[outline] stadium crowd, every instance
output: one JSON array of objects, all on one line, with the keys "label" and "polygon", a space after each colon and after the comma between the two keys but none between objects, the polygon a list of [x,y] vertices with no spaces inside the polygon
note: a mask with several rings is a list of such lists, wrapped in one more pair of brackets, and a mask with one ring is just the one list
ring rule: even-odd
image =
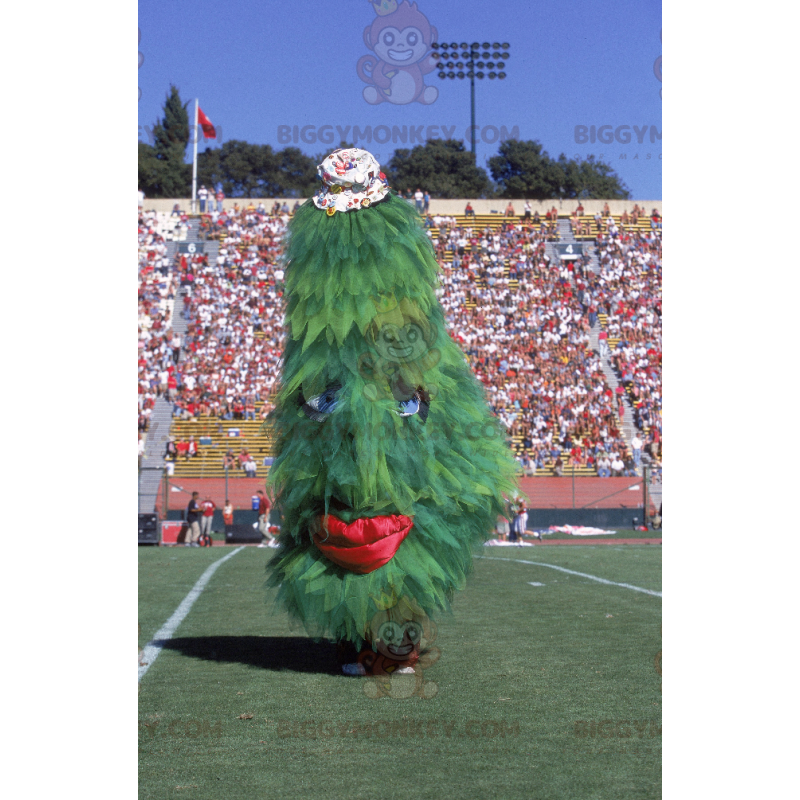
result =
[{"label": "stadium crowd", "polygon": [[662,355],[662,237],[660,216],[655,212],[651,219],[650,230],[644,232],[627,227],[612,225],[606,233],[598,233],[596,247],[600,265],[599,274],[591,273],[588,290],[591,303],[598,313],[607,314],[606,329],[610,338],[618,340],[614,351],[610,353],[610,361],[621,384],[628,393],[634,412],[633,423],[641,434],[646,434],[646,452],[658,461],[661,457],[662,411],[661,359]]},{"label": "stadium crowd", "polygon": [[553,262],[546,253],[546,242],[552,235],[552,220],[539,224],[504,222],[495,233],[488,229],[478,233],[469,227],[439,228],[439,237],[452,252],[452,262],[439,261],[442,268],[440,297],[449,326],[471,360],[474,371],[486,387],[491,406],[519,448],[520,467],[526,474],[533,474],[551,461],[557,474],[570,466],[596,468],[602,455],[628,457],[616,417],[617,403],[602,371],[599,357],[589,349],[589,324],[586,304],[587,271],[585,262]]},{"label": "stadium crowd", "polygon": [[[215,263],[209,263],[208,255],[197,255],[180,263],[181,284],[186,287],[182,311],[187,323],[184,357],[177,376],[179,392],[174,405],[174,414],[182,417],[211,416],[227,419],[255,419],[256,404],[267,400],[280,374],[283,327],[282,313],[283,269],[279,262],[281,242],[288,218],[286,206],[269,215],[263,207],[259,209],[252,207],[206,218],[212,235],[224,234]],[[270,405],[266,402],[261,411],[262,415],[268,413]]]},{"label": "stadium crowd", "polygon": [[[607,355],[635,406],[635,422],[646,440],[645,451],[660,457],[661,411],[661,219],[644,234],[605,218],[595,242],[601,272],[590,271],[588,258],[567,263],[549,259],[545,243],[558,237],[557,211],[543,218],[504,219],[499,229],[458,224],[454,217],[425,215],[425,224],[441,267],[440,298],[452,336],[461,344],[488,393],[490,404],[518,449],[519,469],[531,475],[551,464],[558,475],[571,466],[593,468],[600,476],[634,474],[641,455],[628,449],[619,427],[625,405],[609,386],[602,369],[601,357]],[[279,378],[283,343],[281,242],[291,210],[276,203],[269,211],[262,204],[201,217],[202,237],[220,240],[219,256],[210,264],[208,255],[176,256],[172,264],[165,263],[163,241],[140,228],[140,417],[165,390],[174,404],[174,415],[186,418],[256,419],[258,403],[262,418],[270,411],[269,395]],[[187,321],[183,360],[177,365],[170,326],[171,304],[178,282],[187,289],[180,312]],[[614,353],[596,353],[589,348],[591,326],[606,313],[608,335],[621,340]]]},{"label": "stadium crowd", "polygon": [[167,249],[164,237],[159,232],[158,216],[154,212],[145,212],[138,217],[138,427],[140,435],[147,431],[151,412],[157,397],[168,391],[170,380],[174,373],[180,342],[172,335],[172,318],[177,286],[177,281],[166,253]]}]

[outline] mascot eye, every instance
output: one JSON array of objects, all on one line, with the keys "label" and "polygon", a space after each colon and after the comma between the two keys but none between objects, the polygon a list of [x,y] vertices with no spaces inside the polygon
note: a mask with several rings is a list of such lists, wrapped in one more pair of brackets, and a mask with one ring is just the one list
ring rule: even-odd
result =
[{"label": "mascot eye", "polygon": [[408,45],[412,46],[412,47],[416,45],[418,41],[418,36],[416,32],[412,32],[408,34],[406,41]]},{"label": "mascot eye", "polygon": [[390,46],[394,43],[395,37],[393,33],[389,32],[385,32],[382,38],[384,45]]},{"label": "mascot eye", "polygon": [[416,643],[420,641],[422,634],[422,629],[418,622],[407,622],[405,628],[406,635],[412,643]]},{"label": "mascot eye", "polygon": [[414,343],[419,338],[420,334],[420,329],[415,325],[408,325],[406,328],[406,338],[409,343]]},{"label": "mascot eye", "polygon": [[334,411],[338,404],[337,392],[341,389],[341,384],[332,384],[321,394],[313,397],[306,401],[300,392],[299,400],[303,411],[309,418],[317,422],[323,422]]},{"label": "mascot eye", "polygon": [[388,644],[395,645],[401,644],[403,637],[403,628],[395,622],[387,621],[382,624],[378,631],[378,639]]},{"label": "mascot eye", "polygon": [[411,416],[419,412],[420,404],[419,397],[416,393],[413,397],[408,400],[399,402],[397,412],[399,416],[406,417]]},{"label": "mascot eye", "polygon": [[423,423],[426,421],[429,411],[429,400],[426,394],[422,390],[418,390],[409,400],[399,401],[396,413],[402,417],[409,417],[418,414]]}]

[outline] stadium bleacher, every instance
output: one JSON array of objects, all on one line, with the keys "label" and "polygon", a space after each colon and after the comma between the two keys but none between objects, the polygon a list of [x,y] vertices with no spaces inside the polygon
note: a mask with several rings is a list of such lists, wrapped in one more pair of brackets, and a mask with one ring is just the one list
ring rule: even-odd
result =
[{"label": "stadium bleacher", "polygon": [[[655,221],[640,209],[636,220],[622,214],[591,217],[556,213],[548,220],[496,214],[429,216],[424,221],[442,269],[440,297],[452,335],[461,343],[479,379],[485,384],[490,404],[506,428],[523,473],[597,475],[597,461],[604,452],[617,453],[629,463],[631,452],[625,438],[617,400],[594,344],[599,330],[609,331],[610,361],[635,412],[635,422],[648,441],[656,435],[660,457],[660,217]],[[180,362],[175,369],[173,438],[177,443],[193,436],[199,448],[196,456],[175,460],[174,475],[186,477],[222,477],[225,452],[247,450],[257,465],[257,477],[265,476],[272,448],[268,437],[258,432],[280,373],[283,334],[281,240],[290,216],[285,210],[250,207],[188,223],[163,214],[150,221],[154,241],[185,240],[190,226],[206,242],[205,253],[188,259],[173,255],[169,277],[187,287],[187,297],[174,313],[185,315],[187,329]],[[633,303],[646,296],[643,324],[618,319],[621,285],[632,285]],[[553,243],[582,240],[588,253],[575,261],[561,261]],[[170,309],[165,309],[164,333],[146,346],[146,351],[168,352]],[[591,308],[597,308],[595,329],[587,321]],[[585,236],[576,226],[576,220],[589,229]],[[238,463],[229,476],[244,474]],[[251,419],[238,418],[247,406]],[[638,359],[631,375],[631,355]]]}]

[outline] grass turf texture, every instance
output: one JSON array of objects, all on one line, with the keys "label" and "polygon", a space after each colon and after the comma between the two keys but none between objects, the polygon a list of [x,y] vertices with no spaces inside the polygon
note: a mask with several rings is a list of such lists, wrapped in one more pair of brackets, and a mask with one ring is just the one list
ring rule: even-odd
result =
[{"label": "grass turf texture", "polygon": [[[139,744],[141,798],[221,798],[437,798],[444,794],[460,798],[660,798],[661,693],[654,660],[660,649],[661,599],[514,560],[536,561],[660,591],[660,550],[648,546],[550,548],[482,548],[480,554],[510,561],[477,560],[466,590],[455,596],[453,615],[440,620],[436,642],[442,656],[424,675],[439,686],[435,698],[370,699],[363,693],[364,680],[340,676],[333,647],[289,629],[287,615],[264,606],[264,565],[271,553],[248,547],[220,567],[174,636],[140,683]],[[146,640],[170,615],[206,567],[230,549],[140,548],[142,637]]]}]

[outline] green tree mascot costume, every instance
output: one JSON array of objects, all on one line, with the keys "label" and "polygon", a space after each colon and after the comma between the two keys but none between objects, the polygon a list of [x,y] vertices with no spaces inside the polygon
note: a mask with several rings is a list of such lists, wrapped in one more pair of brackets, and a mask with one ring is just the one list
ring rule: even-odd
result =
[{"label": "green tree mascot costume", "polygon": [[[336,150],[317,168],[323,188],[299,209],[289,226],[286,248],[286,336],[282,381],[276,407],[269,420],[276,439],[276,457],[269,479],[283,517],[278,550],[269,565],[271,586],[279,586],[278,598],[312,636],[328,635],[359,648],[384,643],[402,668],[419,656],[411,619],[420,619],[446,609],[454,591],[463,587],[472,565],[472,547],[487,540],[514,487],[514,463],[507,448],[503,429],[486,405],[483,388],[475,378],[462,351],[448,334],[437,296],[437,266],[432,247],[412,206],[391,191],[376,159],[363,149]],[[344,666],[351,673],[364,674],[361,663]],[[375,629],[375,620],[382,621],[382,637]]]}]

